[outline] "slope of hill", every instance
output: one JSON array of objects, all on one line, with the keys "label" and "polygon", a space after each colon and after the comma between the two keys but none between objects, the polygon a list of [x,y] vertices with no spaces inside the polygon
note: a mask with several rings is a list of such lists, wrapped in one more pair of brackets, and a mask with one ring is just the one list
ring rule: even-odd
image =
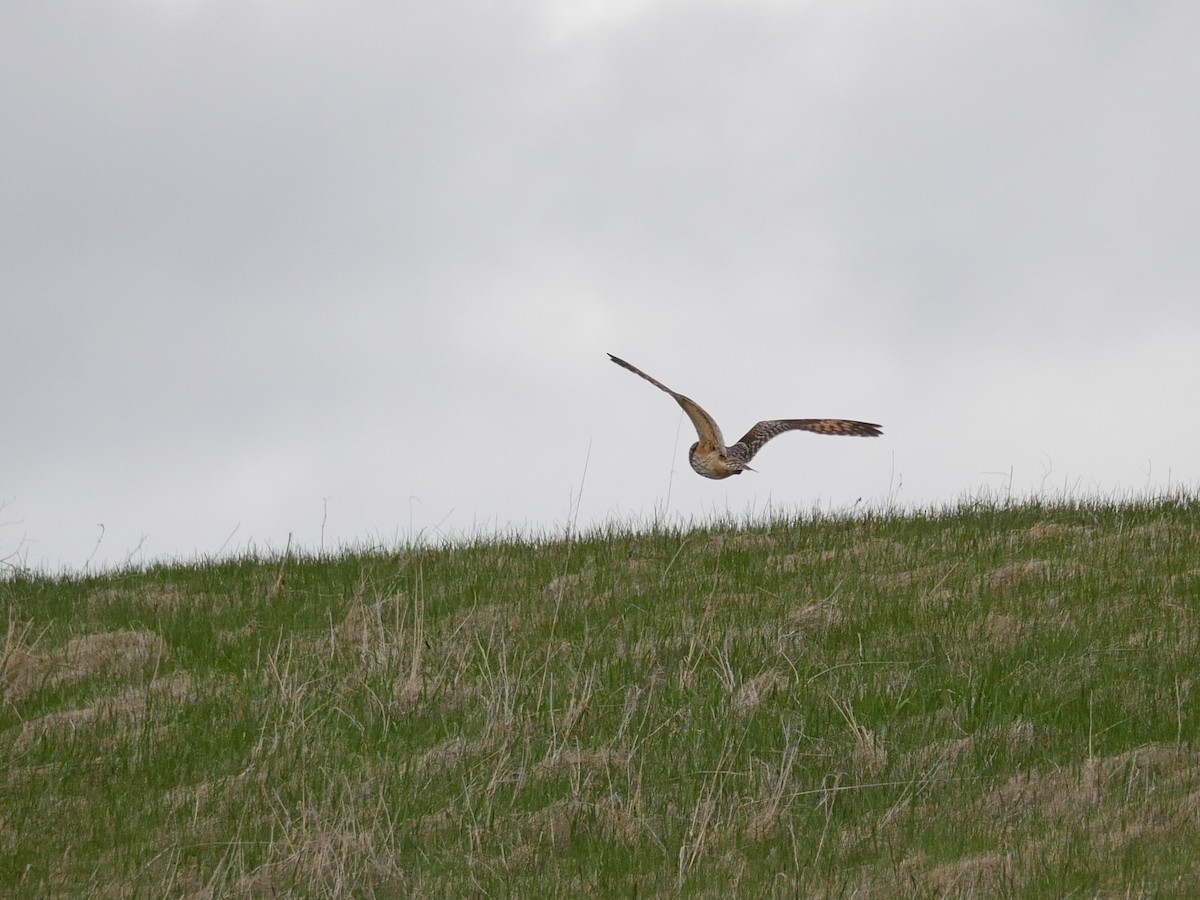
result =
[{"label": "slope of hill", "polygon": [[1154,502],[975,505],[941,513],[809,519],[682,532],[593,534],[571,541],[513,541],[373,554],[197,563],[86,577],[13,576],[0,583],[8,630],[0,656],[0,885],[8,895],[193,896],[581,895],[833,896],[1183,894],[1200,881],[1200,705],[1200,505],[1186,495]]}]

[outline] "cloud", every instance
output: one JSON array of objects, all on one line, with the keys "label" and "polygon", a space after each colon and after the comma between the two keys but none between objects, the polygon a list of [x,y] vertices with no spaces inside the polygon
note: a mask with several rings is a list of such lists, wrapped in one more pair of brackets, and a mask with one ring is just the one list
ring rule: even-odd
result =
[{"label": "cloud", "polygon": [[[1200,14],[1183,4],[1022,4],[544,3],[141,2],[12,7],[0,14],[0,113],[10,125],[0,151],[0,255],[6,300],[0,355],[9,426],[0,485],[35,559],[79,563],[94,549],[96,522],[109,524],[100,559],[120,558],[146,534],[149,555],[213,551],[237,525],[239,539],[319,541],[320,516],[337,541],[429,527],[559,527],[584,481],[581,522],[651,514],[667,502],[682,514],[887,497],[900,473],[914,503],[953,499],[1013,466],[1017,483],[1039,486],[1045,459],[1093,491],[1144,480],[1144,465],[1195,481],[1188,450],[1200,436],[1172,399],[1195,378],[1197,200],[1195,96],[1200,70],[1189,44]],[[734,432],[767,415],[842,415],[884,422],[887,438],[857,446],[797,438],[765,452],[760,478],[702,484],[687,471],[677,409],[606,363],[615,351],[705,403]]]}]

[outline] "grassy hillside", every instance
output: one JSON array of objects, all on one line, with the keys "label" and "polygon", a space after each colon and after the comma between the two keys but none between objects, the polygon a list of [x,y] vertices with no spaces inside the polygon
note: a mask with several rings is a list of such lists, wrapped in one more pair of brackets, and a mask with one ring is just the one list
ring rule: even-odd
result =
[{"label": "grassy hillside", "polygon": [[758,528],[588,536],[571,544],[514,542],[323,559],[244,560],[74,578],[14,577],[0,583],[8,623],[0,663],[0,892],[18,896],[480,895],[933,896],[1188,895],[1200,879],[1200,620],[1200,505],[1182,497],[1156,503],[981,506],[935,515],[779,522]]}]

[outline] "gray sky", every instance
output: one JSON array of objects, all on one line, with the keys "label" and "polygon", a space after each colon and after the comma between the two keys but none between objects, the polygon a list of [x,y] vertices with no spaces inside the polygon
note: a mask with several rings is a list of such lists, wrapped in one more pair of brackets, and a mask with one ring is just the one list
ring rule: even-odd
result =
[{"label": "gray sky", "polygon": [[[518,0],[417,2],[353,0],[68,0],[0,8],[0,378],[5,395],[0,465],[0,556],[50,570],[268,548],[326,546],[478,532],[560,533],[577,511],[579,525],[776,510],[943,503],[1001,492],[1115,496],[1200,483],[1198,391],[1200,316],[1200,6],[1191,2],[871,2]],[[671,399],[607,361],[606,351],[622,356],[709,408],[732,440],[761,417],[841,416],[883,423],[882,440],[783,435],[756,457],[758,473],[719,482],[697,478],[685,462],[694,434]]]}]

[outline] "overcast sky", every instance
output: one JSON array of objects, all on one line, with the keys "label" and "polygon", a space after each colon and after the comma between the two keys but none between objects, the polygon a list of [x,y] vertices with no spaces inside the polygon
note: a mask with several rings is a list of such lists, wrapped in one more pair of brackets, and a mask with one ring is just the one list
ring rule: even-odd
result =
[{"label": "overcast sky", "polygon": [[[51,571],[285,547],[288,537],[307,550],[488,532],[560,534],[577,514],[579,526],[794,510],[948,504],[983,494],[1121,496],[1200,484],[1200,53],[1200,4],[1179,2],[786,2],[782,0],[438,0],[69,0],[0,6],[0,385],[0,559]],[[685,458],[695,433],[671,399],[606,360],[612,351],[706,406],[732,440],[760,418],[838,416],[882,423],[886,436],[872,440],[787,434],[756,457],[757,473],[717,482],[695,476]]]}]

